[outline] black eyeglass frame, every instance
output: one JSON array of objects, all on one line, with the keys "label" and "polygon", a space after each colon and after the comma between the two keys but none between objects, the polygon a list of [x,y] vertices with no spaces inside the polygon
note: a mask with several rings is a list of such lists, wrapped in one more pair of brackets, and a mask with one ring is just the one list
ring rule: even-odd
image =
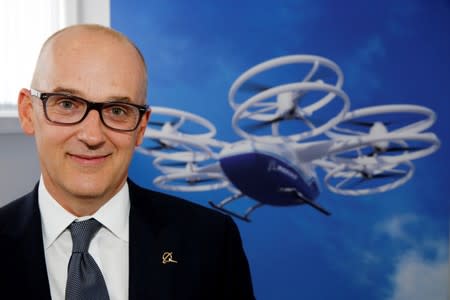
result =
[{"label": "black eyeglass frame", "polygon": [[[98,112],[103,125],[110,129],[117,131],[130,132],[136,130],[144,114],[148,111],[150,111],[149,105],[140,105],[132,103],[119,101],[95,102],[90,101],[80,97],[74,95],[63,93],[53,93],[41,92],[37,90],[31,88],[29,91],[31,96],[36,97],[42,101],[44,109],[44,114],[47,120],[53,124],[62,125],[75,125],[80,123],[84,120],[91,110],[95,110]],[[79,101],[86,103],[87,107],[85,112],[81,119],[76,122],[58,122],[50,119],[47,113],[47,100],[52,96],[62,96]],[[120,129],[109,126],[103,119],[102,109],[107,105],[109,106],[114,104],[123,105],[129,105],[137,108],[139,113],[138,119],[134,128],[130,129]]]}]

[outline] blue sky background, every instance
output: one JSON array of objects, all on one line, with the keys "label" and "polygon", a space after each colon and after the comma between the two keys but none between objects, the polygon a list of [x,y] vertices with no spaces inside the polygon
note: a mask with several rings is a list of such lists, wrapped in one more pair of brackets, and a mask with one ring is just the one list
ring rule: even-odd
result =
[{"label": "blue sky background", "polygon": [[[362,197],[343,197],[323,189],[318,201],[334,214],[328,218],[309,208],[301,207],[286,208],[264,207],[254,213],[252,224],[237,220],[251,267],[257,299],[267,300],[272,299],[448,299],[449,207],[448,153],[450,54],[450,2],[442,0],[352,1],[310,0],[284,1],[267,0],[263,1],[163,1],[159,0],[141,1],[111,0],[112,26],[128,35],[142,50],[149,68],[149,104],[186,110],[200,115],[214,122],[218,131],[217,138],[231,142],[239,139],[230,126],[233,111],[227,101],[228,90],[234,80],[243,72],[254,65],[277,56],[296,54],[314,54],[329,58],[340,66],[345,76],[344,89],[351,98],[353,108],[389,103],[406,103],[424,105],[437,112],[438,120],[431,130],[440,136],[442,144],[440,151],[428,157],[415,161],[416,171],[414,178],[396,190],[381,194]],[[151,158],[136,154],[132,164],[131,177],[141,185],[153,188],[152,179],[158,174],[151,165]],[[223,199],[222,192],[178,193],[181,197],[206,206],[209,199]]]}]

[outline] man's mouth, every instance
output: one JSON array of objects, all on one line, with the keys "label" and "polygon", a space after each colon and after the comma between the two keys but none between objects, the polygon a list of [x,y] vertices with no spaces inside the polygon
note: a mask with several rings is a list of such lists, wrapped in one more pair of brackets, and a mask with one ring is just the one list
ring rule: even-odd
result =
[{"label": "man's mouth", "polygon": [[87,165],[97,165],[103,163],[107,158],[110,154],[102,155],[92,155],[76,154],[72,154],[68,153],[69,157],[71,158],[76,162],[80,164]]}]

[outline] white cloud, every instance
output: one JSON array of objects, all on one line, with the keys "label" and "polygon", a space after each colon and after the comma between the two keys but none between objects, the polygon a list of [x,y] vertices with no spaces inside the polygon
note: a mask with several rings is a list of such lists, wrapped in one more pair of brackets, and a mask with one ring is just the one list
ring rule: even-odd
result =
[{"label": "white cloud", "polygon": [[397,245],[402,252],[399,254],[392,253],[394,256],[394,272],[389,276],[391,287],[388,300],[440,300],[448,299],[449,285],[449,247],[448,240],[440,238],[432,238],[428,235],[422,236],[418,236],[416,232],[409,230],[411,227],[415,227],[420,224],[421,229],[427,231],[425,224],[428,224],[430,220],[411,214],[405,214],[392,217],[380,223],[375,226],[375,233],[382,235],[387,235],[393,243]]},{"label": "white cloud", "polygon": [[[448,253],[445,255],[440,254],[436,259],[432,260],[425,259],[418,251],[410,251],[402,256],[396,266],[395,272],[392,278],[393,290],[390,300],[441,300],[448,299],[449,268]],[[446,243],[441,242],[437,245],[439,249],[435,249],[437,253],[446,252]]]},{"label": "white cloud", "polygon": [[395,216],[387,220],[376,225],[375,229],[377,233],[382,234],[386,234],[392,239],[397,241],[408,242],[412,243],[412,237],[408,234],[406,230],[406,226],[418,222],[418,217],[412,214],[405,214],[401,215]]}]

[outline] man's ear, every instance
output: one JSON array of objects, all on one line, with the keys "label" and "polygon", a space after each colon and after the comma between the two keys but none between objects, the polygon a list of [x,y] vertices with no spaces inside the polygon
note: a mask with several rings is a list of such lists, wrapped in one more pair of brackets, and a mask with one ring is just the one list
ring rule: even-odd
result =
[{"label": "man's ear", "polygon": [[27,89],[21,89],[19,93],[18,100],[18,111],[19,119],[23,132],[27,135],[33,135],[35,131],[34,129],[33,114],[33,108],[31,96]]},{"label": "man's ear", "polygon": [[139,126],[137,130],[138,131],[137,134],[136,145],[134,146],[140,146],[138,145],[142,144],[145,132],[151,113],[151,112],[149,109],[143,116],[140,122]]}]

